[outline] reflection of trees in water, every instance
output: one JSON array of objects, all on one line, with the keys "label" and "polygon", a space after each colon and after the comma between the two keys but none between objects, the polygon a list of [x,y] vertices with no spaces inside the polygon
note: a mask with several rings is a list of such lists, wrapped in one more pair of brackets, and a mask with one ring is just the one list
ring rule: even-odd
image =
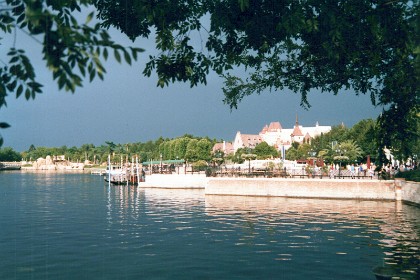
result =
[{"label": "reflection of trees in water", "polygon": [[390,268],[395,274],[404,279],[420,279],[420,220],[419,209],[412,206],[404,205],[400,210],[396,212],[395,216],[390,217],[392,221],[388,221],[380,226],[380,231],[385,236],[381,240],[380,246],[383,247],[385,255],[384,262],[384,266]]},{"label": "reflection of trees in water", "polygon": [[410,241],[404,240],[405,239],[399,240],[397,237],[395,248],[394,246],[391,252],[390,251],[391,255],[388,254],[385,258],[385,265],[394,269],[396,275],[405,279],[420,279],[420,270],[419,272],[420,263],[419,248],[417,243],[417,245]]},{"label": "reflection of trees in water", "polygon": [[[395,202],[376,201],[336,200],[304,199],[275,198],[225,196],[206,196],[206,214],[213,216],[223,216],[236,215],[241,222],[243,234],[248,242],[255,239],[256,234],[261,234],[261,228],[268,235],[282,234],[295,230],[305,233],[311,242],[318,242],[320,238],[325,238],[321,233],[329,231],[339,234],[351,234],[354,229],[356,234],[361,234],[370,241],[368,246],[379,246],[384,254],[384,265],[393,267],[399,273],[408,279],[420,279],[418,268],[420,264],[420,208]],[[293,235],[288,236],[284,235],[285,240]],[[223,223],[223,218],[217,220]],[[361,237],[355,235],[354,238]]]},{"label": "reflection of trees in water", "polygon": [[244,222],[242,222],[243,239],[248,245],[252,245],[256,242],[254,242],[257,235],[256,230],[256,223],[258,222],[258,218],[256,217],[256,213],[252,212],[246,212],[248,213],[244,213],[243,217],[237,217]]}]

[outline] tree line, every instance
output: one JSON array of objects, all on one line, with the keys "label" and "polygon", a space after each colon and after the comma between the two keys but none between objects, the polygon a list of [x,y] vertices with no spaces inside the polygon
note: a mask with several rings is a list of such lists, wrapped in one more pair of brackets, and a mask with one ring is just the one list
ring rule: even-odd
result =
[{"label": "tree line", "polygon": [[345,127],[343,124],[335,126],[328,133],[322,134],[312,139],[310,144],[306,143],[301,144],[293,143],[291,148],[286,152],[286,159],[292,160],[305,159],[309,157],[317,157],[328,163],[335,162],[334,157],[342,157],[343,161],[349,163],[362,162],[366,162],[368,155],[374,163],[374,161],[378,162],[380,151],[379,152],[380,147],[376,139],[378,131],[377,122],[371,119],[366,119],[359,122],[350,128]]},{"label": "tree line", "polygon": [[89,161],[95,164],[100,164],[108,161],[108,155],[111,155],[112,161],[119,162],[121,158],[128,159],[138,156],[140,161],[176,159],[183,159],[190,162],[194,162],[199,160],[210,161],[212,148],[217,141],[206,137],[198,137],[186,134],[186,135],[172,139],[161,137],[153,141],[129,143],[124,144],[107,141],[104,144],[97,146],[93,144],[84,144],[79,147],[74,146],[72,147],[63,146],[59,147],[44,147],[42,146],[36,147],[32,144],[27,150],[20,153],[15,151],[9,147],[0,148],[0,161],[18,161],[23,160],[28,161],[32,161],[49,156],[53,156],[64,155],[66,160],[74,162],[80,162]]},{"label": "tree line", "polygon": [[[19,153],[8,147],[0,148],[0,161],[18,161],[22,160],[31,161],[48,156],[64,155],[66,159],[75,162],[83,162],[87,160],[95,164],[106,163],[109,154],[114,162],[118,162],[122,159],[131,158],[138,156],[140,161],[179,159],[192,163],[200,161],[210,164],[215,163],[219,164],[226,162],[242,163],[246,155],[255,155],[255,159],[262,159],[277,158],[282,156],[280,151],[264,142],[260,143],[254,148],[240,148],[233,154],[225,155],[222,150],[213,151],[213,146],[220,141],[206,137],[198,137],[186,134],[180,137],[171,139],[161,137],[153,141],[120,144],[108,141],[98,147],[92,144],[84,144],[79,147],[69,147],[65,146],[57,147],[36,147],[32,144],[28,150]],[[293,143],[291,148],[286,151],[286,160],[303,160],[313,157],[322,158],[326,163],[334,162],[334,157],[341,156],[349,162],[366,162],[368,155],[373,162],[378,162],[381,147],[377,140],[379,131],[377,121],[370,119],[363,119],[350,128],[340,124],[332,127],[331,131],[317,136],[308,143]],[[414,152],[411,157],[416,158],[420,151],[418,139],[414,146]]]}]

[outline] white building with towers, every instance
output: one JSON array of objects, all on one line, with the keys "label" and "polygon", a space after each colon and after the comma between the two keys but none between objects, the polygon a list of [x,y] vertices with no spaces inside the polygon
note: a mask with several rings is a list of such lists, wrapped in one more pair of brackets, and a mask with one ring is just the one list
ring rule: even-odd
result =
[{"label": "white building with towers", "polygon": [[[241,148],[250,148],[252,149],[261,142],[265,142],[271,146],[273,146],[280,151],[284,151],[290,148],[293,142],[302,143],[310,143],[313,138],[331,130],[331,126],[320,126],[318,122],[312,127],[305,127],[299,124],[297,114],[296,117],[296,122],[292,128],[283,128],[280,122],[272,122],[268,125],[265,125],[259,133],[260,134],[243,134],[239,131],[238,131],[232,144],[233,148],[230,152],[235,152]],[[230,151],[224,151],[226,155]]]}]

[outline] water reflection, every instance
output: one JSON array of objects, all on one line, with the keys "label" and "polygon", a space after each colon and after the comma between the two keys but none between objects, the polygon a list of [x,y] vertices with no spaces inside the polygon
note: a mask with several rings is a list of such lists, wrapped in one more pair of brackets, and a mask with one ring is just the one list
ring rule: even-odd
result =
[{"label": "water reflection", "polygon": [[114,218],[119,221],[126,219],[127,215],[137,220],[141,214],[141,201],[145,200],[144,192],[139,188],[135,186],[119,186],[107,185],[103,188],[106,192],[107,202],[107,219],[109,223],[112,223]]},{"label": "water reflection", "polygon": [[[205,200],[205,208],[206,214],[212,217],[221,224],[233,226],[231,216],[242,219],[243,233],[242,243],[236,245],[240,245],[251,242],[261,227],[269,234],[283,234],[282,241],[275,240],[271,242],[283,242],[288,248],[306,248],[310,250],[316,250],[334,247],[336,256],[351,254],[365,246],[378,246],[383,254],[382,265],[389,267],[402,279],[415,279],[420,278],[419,268],[420,264],[420,221],[419,208],[397,202],[371,201],[340,200],[297,199],[238,196],[216,196],[206,195]],[[278,260],[289,261],[299,257],[292,253],[278,254]],[[343,234],[353,239],[351,246],[338,246],[343,239]],[[318,261],[322,261],[321,254]]]},{"label": "water reflection", "polygon": [[405,269],[407,279],[414,278],[419,261],[419,208],[390,202],[295,199],[250,197],[205,196],[202,190],[147,189],[127,186],[109,186],[99,177],[89,175],[65,174],[8,173],[0,175],[0,279],[140,279],[230,279],[234,277],[252,279],[374,279],[371,268],[379,264]]},{"label": "water reflection", "polygon": [[[181,190],[148,188],[144,189],[132,186],[105,186],[107,201],[107,217],[110,239],[113,231],[117,230],[120,237],[133,237],[141,241],[123,241],[118,246],[125,250],[129,247],[134,250],[147,262],[153,262],[153,258],[167,258],[176,255],[172,265],[185,265],[177,254],[184,254],[197,257],[203,254],[214,254],[223,247],[225,261],[235,260],[241,263],[264,265],[269,269],[277,269],[271,262],[281,263],[282,273],[293,276],[293,271],[304,265],[310,270],[308,277],[316,271],[316,275],[329,275],[343,269],[339,277],[362,278],[369,274],[368,279],[373,276],[371,269],[377,265],[392,267],[399,274],[401,279],[416,279],[420,262],[420,212],[419,208],[399,203],[383,201],[332,200],[277,198],[237,196],[205,196],[203,190]],[[198,248],[207,249],[200,253]]]}]

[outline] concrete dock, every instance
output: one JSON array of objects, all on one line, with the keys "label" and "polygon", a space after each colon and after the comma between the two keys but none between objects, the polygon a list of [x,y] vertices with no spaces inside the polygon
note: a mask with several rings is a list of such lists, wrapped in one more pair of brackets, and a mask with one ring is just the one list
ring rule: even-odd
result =
[{"label": "concrete dock", "polygon": [[205,195],[219,195],[285,197],[310,198],[348,199],[371,200],[400,200],[413,203],[420,205],[420,183],[412,182],[399,179],[392,180],[362,179],[309,179],[287,178],[231,178],[207,177],[203,174],[155,174],[146,176],[146,182],[140,183],[139,187],[150,188],[181,189],[204,189]]}]

